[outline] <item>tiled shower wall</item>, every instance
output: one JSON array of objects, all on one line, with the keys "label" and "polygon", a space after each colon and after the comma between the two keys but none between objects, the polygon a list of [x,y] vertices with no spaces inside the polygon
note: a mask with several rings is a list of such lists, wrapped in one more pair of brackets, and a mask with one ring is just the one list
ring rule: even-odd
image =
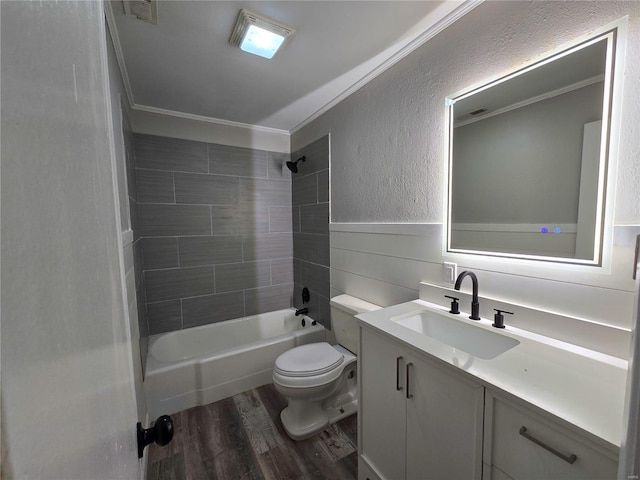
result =
[{"label": "tiled shower wall", "polygon": [[309,315],[327,328],[331,328],[329,303],[330,289],[329,210],[329,136],[327,135],[298,150],[290,155],[293,161],[305,155],[305,162],[298,162],[298,173],[292,175],[293,238],[294,262],[294,305],[298,308],[303,307],[301,295],[303,286],[309,288],[311,295],[309,305]]},{"label": "tiled shower wall", "polygon": [[138,221],[142,244],[144,276],[149,332],[153,334],[186,328],[290,307],[293,288],[293,255],[291,195],[291,175],[284,165],[290,156],[286,154],[135,133]]}]

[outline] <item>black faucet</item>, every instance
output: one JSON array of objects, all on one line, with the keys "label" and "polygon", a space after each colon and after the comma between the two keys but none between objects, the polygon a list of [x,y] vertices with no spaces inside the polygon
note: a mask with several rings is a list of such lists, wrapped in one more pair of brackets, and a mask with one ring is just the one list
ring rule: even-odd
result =
[{"label": "black faucet", "polygon": [[295,311],[295,316],[303,315],[307,315],[308,313],[308,308],[304,307],[306,308],[299,309]]},{"label": "black faucet", "polygon": [[454,288],[456,290],[460,290],[461,283],[465,276],[470,276],[472,280],[472,293],[471,314],[469,318],[473,320],[480,320],[479,312],[478,289],[478,281],[476,276],[473,272],[469,271],[464,271],[459,274],[456,280]]}]

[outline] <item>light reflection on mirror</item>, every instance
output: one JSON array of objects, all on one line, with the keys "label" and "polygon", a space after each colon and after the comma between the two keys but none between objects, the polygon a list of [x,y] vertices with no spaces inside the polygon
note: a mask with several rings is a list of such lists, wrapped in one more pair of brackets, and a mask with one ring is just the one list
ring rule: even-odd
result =
[{"label": "light reflection on mirror", "polygon": [[447,238],[447,251],[596,265],[601,263],[602,233],[613,64],[614,30],[498,80],[448,100],[450,125]]}]

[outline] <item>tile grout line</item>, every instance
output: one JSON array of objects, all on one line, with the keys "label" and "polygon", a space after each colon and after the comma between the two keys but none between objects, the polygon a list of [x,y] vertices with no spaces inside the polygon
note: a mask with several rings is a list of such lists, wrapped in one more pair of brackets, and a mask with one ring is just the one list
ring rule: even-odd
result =
[{"label": "tile grout line", "polygon": [[179,299],[180,305],[180,328],[181,330],[184,329],[184,320],[182,298]]}]

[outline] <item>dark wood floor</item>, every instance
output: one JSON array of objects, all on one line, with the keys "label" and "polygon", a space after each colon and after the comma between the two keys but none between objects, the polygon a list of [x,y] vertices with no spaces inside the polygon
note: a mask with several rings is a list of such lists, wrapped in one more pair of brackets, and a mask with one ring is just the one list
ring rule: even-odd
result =
[{"label": "dark wood floor", "polygon": [[270,384],[205,406],[196,407],[171,415],[174,422],[174,439],[166,447],[150,446],[149,453],[148,480],[245,479],[328,479],[337,480],[357,478],[357,424],[355,414],[329,427],[311,439],[297,442],[290,439],[283,430],[279,417],[280,412],[286,405],[286,400]]}]

